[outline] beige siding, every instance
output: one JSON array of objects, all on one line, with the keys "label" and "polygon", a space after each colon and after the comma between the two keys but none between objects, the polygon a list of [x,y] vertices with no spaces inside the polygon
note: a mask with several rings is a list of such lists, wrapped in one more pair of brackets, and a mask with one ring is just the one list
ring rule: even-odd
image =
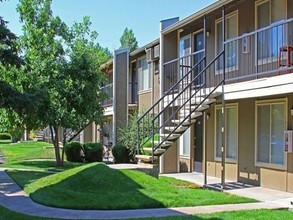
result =
[{"label": "beige siding", "polygon": [[139,93],[138,101],[139,105],[139,111],[146,111],[152,104],[152,91],[150,90],[146,91],[144,91]]},{"label": "beige siding", "polygon": [[254,166],[255,156],[255,99],[242,99],[244,100],[239,100],[238,104],[239,108],[238,113],[239,111],[239,127],[238,129],[239,133],[238,152],[239,174],[239,181],[246,183],[251,184],[259,185],[259,169]]},{"label": "beige siding", "polygon": [[177,142],[176,142],[164,153],[163,160],[163,170],[160,172],[165,173],[174,173],[179,172],[178,167],[178,149]]},{"label": "beige siding", "polygon": [[271,188],[279,190],[286,191],[286,172],[281,170],[276,170],[265,168],[260,168],[260,172],[261,174],[260,176],[261,186],[269,188]]}]

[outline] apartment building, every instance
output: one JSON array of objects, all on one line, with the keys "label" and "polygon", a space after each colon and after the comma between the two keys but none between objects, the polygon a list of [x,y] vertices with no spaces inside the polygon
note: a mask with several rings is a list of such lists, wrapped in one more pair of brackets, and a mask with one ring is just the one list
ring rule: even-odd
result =
[{"label": "apartment building", "polygon": [[[293,0],[220,0],[180,21],[176,18],[167,20],[161,22],[160,44],[160,56],[159,95],[149,110],[140,118],[138,136],[141,144],[137,158],[143,162],[159,164],[161,173],[178,172],[201,172],[209,176],[221,177],[223,187],[226,180],[236,181],[286,191],[293,192],[293,164],[292,141],[293,119]],[[153,144],[152,149],[144,149],[144,143],[151,140]],[[151,128],[147,133],[142,127],[146,122],[150,124]],[[155,136],[160,136],[159,141]]]},{"label": "apartment building", "polygon": [[123,127],[126,126],[129,115],[132,111],[137,111],[141,112],[149,108],[157,97],[159,97],[159,86],[158,82],[159,72],[159,39],[158,39],[150,43],[130,53],[129,53],[128,49],[119,49],[114,51],[113,59],[101,66],[101,71],[107,76],[107,82],[100,90],[107,94],[107,99],[103,102],[104,112],[104,124],[96,131],[100,141],[105,143],[110,142],[114,145],[117,143],[117,134],[119,127]]}]

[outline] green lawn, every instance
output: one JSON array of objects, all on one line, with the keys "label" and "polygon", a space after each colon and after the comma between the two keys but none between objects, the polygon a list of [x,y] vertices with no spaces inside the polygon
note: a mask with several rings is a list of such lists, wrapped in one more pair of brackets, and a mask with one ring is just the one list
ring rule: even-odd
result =
[{"label": "green lawn", "polygon": [[81,163],[75,163],[64,161],[64,167],[60,168],[56,168],[56,164],[54,150],[53,145],[45,142],[33,142],[35,141],[16,143],[11,143],[0,140],[0,154],[3,154],[5,156],[6,162],[5,164],[0,164],[0,167],[11,168],[31,169],[35,170],[56,171],[61,171],[82,165]]},{"label": "green lawn", "polygon": [[12,143],[8,143],[10,144],[4,143],[0,144],[0,152],[6,157],[7,163],[20,162],[18,161],[37,159],[54,159],[55,157],[54,152],[53,145],[45,142],[39,142],[29,141],[31,142]]},{"label": "green lawn", "polygon": [[145,208],[168,207],[191,206],[250,202],[255,202],[255,200],[245,198],[200,188],[198,188],[195,184],[166,177],[161,177],[157,179],[141,172],[132,170],[114,170],[101,163],[92,163],[55,174],[51,174],[39,172],[13,171],[7,171],[10,176],[17,182],[34,201],[46,205],[56,207],[79,209],[130,209]]},{"label": "green lawn", "polygon": [[[258,220],[281,220],[285,219],[286,220],[293,219],[293,212],[286,210],[251,210],[247,211],[222,212],[220,213],[189,216],[179,216],[159,218],[151,218],[139,219],[142,220],[179,220],[236,220],[234,219],[241,220],[251,220],[249,219]],[[5,220],[9,219],[18,220],[52,220],[52,218],[44,218],[36,217],[25,215],[11,211],[1,206],[0,207],[0,220]]]}]

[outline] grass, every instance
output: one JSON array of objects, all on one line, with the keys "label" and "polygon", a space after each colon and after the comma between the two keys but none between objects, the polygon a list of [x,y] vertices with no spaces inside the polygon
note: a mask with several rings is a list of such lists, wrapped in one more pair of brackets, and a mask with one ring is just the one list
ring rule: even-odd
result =
[{"label": "grass", "polygon": [[138,171],[130,170],[114,170],[101,163],[92,163],[55,174],[30,172],[24,171],[7,171],[10,176],[17,182],[32,199],[38,203],[54,207],[70,208],[77,209],[100,209],[104,210],[150,208],[189,206],[193,206],[234,203],[255,202],[255,200],[199,188],[194,184],[172,178],[164,177],[157,179]]},{"label": "grass", "polygon": [[[234,219],[241,220],[253,219],[256,220],[268,220],[268,219],[272,220],[293,219],[293,212],[286,210],[251,210],[247,211],[243,211],[223,212],[211,214],[206,214],[190,216],[176,216],[172,217],[154,218],[145,218],[139,220],[156,220],[154,219],[161,220],[236,220]],[[0,220],[14,219],[15,220],[52,220],[52,218],[38,217],[25,215],[10,210],[4,207],[0,206]]]},{"label": "grass", "polygon": [[32,142],[11,143],[5,143],[0,144],[0,151],[5,157],[7,161],[7,163],[20,162],[18,161],[37,159],[54,159],[55,157],[54,152],[53,145],[45,142],[36,142],[30,141]]},{"label": "grass", "polygon": [[33,142],[35,141],[17,143],[3,142],[3,140],[0,140],[0,153],[4,155],[6,160],[5,164],[0,164],[0,167],[11,168],[15,169],[15,168],[39,170],[49,171],[53,171],[57,172],[76,167],[82,165],[79,163],[75,163],[64,161],[64,167],[60,168],[56,168],[56,163],[55,158],[54,149],[53,145],[45,142]]}]

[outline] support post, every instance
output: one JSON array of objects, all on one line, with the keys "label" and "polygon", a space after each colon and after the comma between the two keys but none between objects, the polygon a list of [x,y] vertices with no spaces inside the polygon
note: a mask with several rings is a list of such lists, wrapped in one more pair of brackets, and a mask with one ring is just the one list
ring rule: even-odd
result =
[{"label": "support post", "polygon": [[203,141],[204,157],[204,185],[208,184],[207,183],[207,152],[206,137],[206,124],[207,116],[206,111],[204,111],[203,118]]},{"label": "support post", "polygon": [[225,33],[226,33],[225,26],[225,6],[223,6],[222,9],[222,24],[223,42],[223,52],[224,50],[223,57],[223,73],[222,94],[222,132],[222,142],[221,151],[222,155],[221,172],[221,189],[224,190],[225,186],[225,161],[226,151],[225,147],[226,141],[225,122],[226,119],[225,114],[226,111],[225,106],[224,90],[225,74],[225,42],[226,38]]}]

